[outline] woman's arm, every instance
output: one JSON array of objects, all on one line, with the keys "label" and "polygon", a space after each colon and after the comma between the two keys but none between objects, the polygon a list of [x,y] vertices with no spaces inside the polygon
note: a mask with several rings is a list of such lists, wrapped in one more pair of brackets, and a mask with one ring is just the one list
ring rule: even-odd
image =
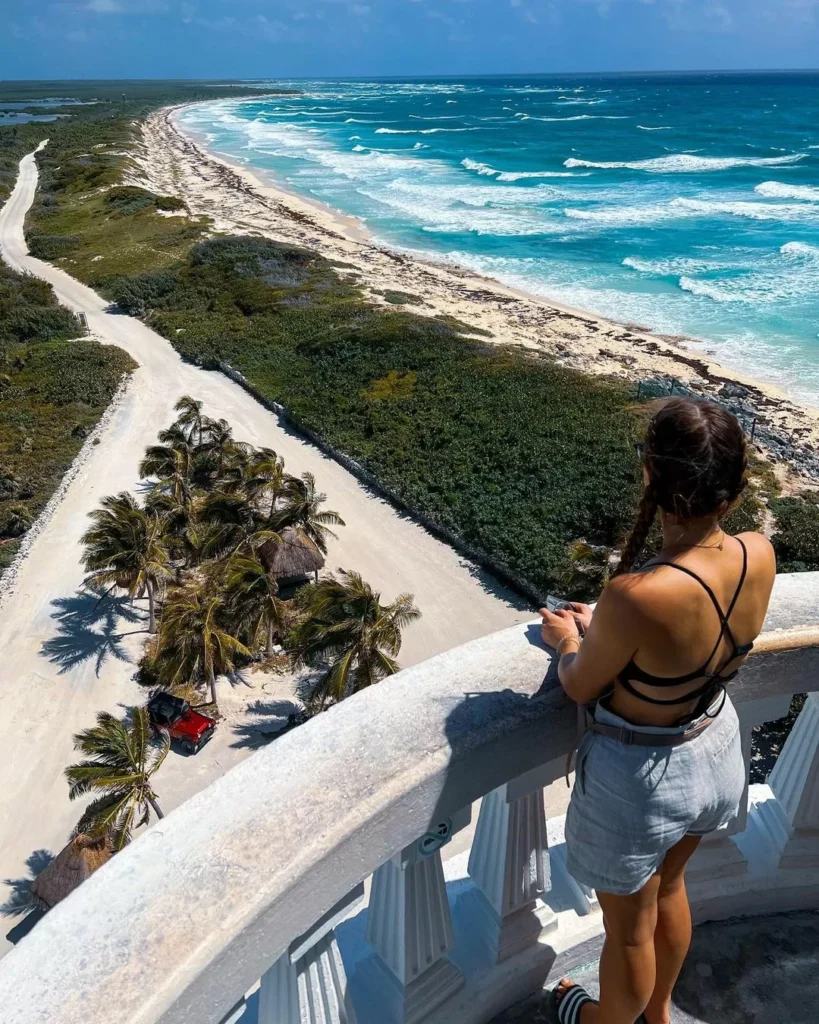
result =
[{"label": "woman's arm", "polygon": [[543,620],[542,635],[546,644],[558,650],[560,657],[558,672],[561,683],[568,696],[578,703],[585,704],[598,698],[611,684],[620,671],[628,664],[638,647],[640,613],[626,584],[628,576],[612,580],[604,590],[589,622],[585,636],[581,643],[576,618],[583,618],[581,613],[565,610],[555,613],[540,609]]}]

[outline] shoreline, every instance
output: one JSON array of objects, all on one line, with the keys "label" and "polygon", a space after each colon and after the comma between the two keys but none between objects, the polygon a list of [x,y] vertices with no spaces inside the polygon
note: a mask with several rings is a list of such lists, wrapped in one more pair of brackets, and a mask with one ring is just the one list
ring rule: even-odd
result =
[{"label": "shoreline", "polygon": [[174,115],[183,107],[168,107],[150,114],[142,124],[142,153],[134,156],[138,171],[126,180],[160,193],[180,194],[192,215],[210,217],[216,232],[261,234],[319,251],[325,257],[340,265],[339,274],[353,274],[369,300],[386,305],[382,292],[397,291],[424,299],[398,306],[424,315],[453,317],[490,334],[486,342],[519,346],[541,352],[572,368],[636,383],[672,377],[699,395],[731,401],[758,419],[757,449],[807,482],[819,480],[819,410],[790,399],[781,389],[719,364],[696,349],[708,340],[654,333],[650,328],[615,321],[516,288],[448,262],[428,259],[377,243],[361,221],[303,195],[207,149],[205,140],[179,126]]}]

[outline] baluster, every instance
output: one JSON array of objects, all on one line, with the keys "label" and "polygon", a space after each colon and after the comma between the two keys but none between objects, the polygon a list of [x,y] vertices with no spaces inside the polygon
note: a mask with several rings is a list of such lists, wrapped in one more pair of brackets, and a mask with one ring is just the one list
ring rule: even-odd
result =
[{"label": "baluster", "polygon": [[262,977],[259,995],[258,1024],[356,1024],[356,1016],[347,995],[347,980],[335,935],[335,928],[363,898],[364,888],[362,883],[327,913],[307,932],[292,943],[289,949]]},{"label": "baluster", "polygon": [[454,946],[451,917],[443,872],[440,849],[471,820],[471,808],[466,808],[451,819],[434,827],[419,840],[381,866],[374,875],[368,912],[366,938],[378,955],[374,960],[380,967],[371,996],[383,1010],[382,1019],[412,1024],[422,1020],[464,984],[464,977],[447,956]]},{"label": "baluster", "polygon": [[689,884],[706,883],[716,879],[737,878],[748,872],[749,863],[745,855],[735,843],[733,837],[744,832],[748,823],[748,798],[752,737],[753,728],[785,716],[788,712],[791,698],[785,694],[774,697],[737,704],[743,759],[745,766],[745,785],[737,816],[726,827],[704,837],[686,872],[686,880]]},{"label": "baluster", "polygon": [[779,853],[778,866],[780,870],[816,869],[819,864],[819,694],[808,694],[805,705],[785,743],[779,758],[769,778],[769,786],[776,798],[779,817],[784,827],[778,830],[770,830],[776,839]]},{"label": "baluster", "polygon": [[497,962],[505,960],[537,942],[543,934],[557,927],[556,914],[538,898],[551,889],[551,879],[544,802],[544,786],[554,780],[554,764],[548,764],[489,793],[483,800],[468,865],[468,872],[482,896],[481,905],[484,911],[480,925],[487,943]]}]

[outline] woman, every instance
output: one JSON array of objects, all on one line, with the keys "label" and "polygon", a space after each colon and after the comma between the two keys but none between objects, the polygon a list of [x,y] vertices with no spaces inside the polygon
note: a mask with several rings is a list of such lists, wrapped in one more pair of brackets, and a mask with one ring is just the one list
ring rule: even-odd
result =
[{"label": "woman", "polygon": [[[559,677],[567,694],[581,706],[596,702],[577,756],[575,785],[566,821],[568,867],[575,879],[597,890],[607,935],[600,960],[600,1004],[566,978],[557,987],[558,1017],[565,1024],[670,1024],[671,994],[691,942],[691,918],[684,882],[684,868],[704,835],[728,823],[737,812],[746,782],[737,716],[725,689],[750,651],[764,621],[775,576],[775,557],[769,541],[757,532],[727,537],[720,522],[737,504],[747,483],[747,454],[743,430],[734,416],[716,404],[675,398],[665,403],[651,420],[641,451],[645,483],[637,520],[616,571],[594,610],[578,603],[555,614],[542,609],[544,641],[559,653]],[[658,511],[662,523],[663,549],[637,571],[633,569]]]}]

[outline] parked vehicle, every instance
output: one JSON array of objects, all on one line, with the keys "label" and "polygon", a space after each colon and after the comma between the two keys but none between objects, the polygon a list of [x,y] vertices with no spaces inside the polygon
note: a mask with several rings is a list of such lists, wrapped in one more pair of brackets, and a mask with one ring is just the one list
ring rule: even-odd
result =
[{"label": "parked vehicle", "polygon": [[154,694],[148,703],[149,716],[154,727],[166,731],[172,740],[178,741],[181,748],[186,754],[196,754],[212,736],[216,726],[216,721],[193,708],[187,701],[164,692]]}]

